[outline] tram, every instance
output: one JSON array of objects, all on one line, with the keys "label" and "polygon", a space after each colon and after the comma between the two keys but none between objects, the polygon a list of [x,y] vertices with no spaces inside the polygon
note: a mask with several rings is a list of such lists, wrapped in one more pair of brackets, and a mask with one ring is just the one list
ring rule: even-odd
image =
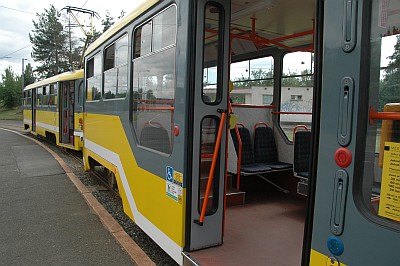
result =
[{"label": "tram", "polygon": [[32,134],[44,137],[55,142],[58,145],[69,149],[78,150],[82,150],[83,144],[83,119],[84,87],[84,70],[78,70],[76,71],[66,72],[40,81],[29,85],[24,88],[23,99],[23,121],[25,130],[29,129]]},{"label": "tram", "polygon": [[400,1],[372,0],[321,1],[307,0],[286,1],[282,0],[230,0],[164,1],[148,0],[121,19],[90,46],[85,55],[85,98],[83,159],[85,170],[94,170],[95,165],[103,165],[115,181],[122,199],[124,212],[180,265],[398,265],[395,248],[400,239],[400,151],[398,122],[399,118],[399,53]]}]

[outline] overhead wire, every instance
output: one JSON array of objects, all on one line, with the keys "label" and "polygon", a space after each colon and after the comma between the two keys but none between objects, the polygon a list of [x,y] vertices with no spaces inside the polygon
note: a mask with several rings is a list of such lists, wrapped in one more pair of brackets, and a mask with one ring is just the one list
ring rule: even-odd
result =
[{"label": "overhead wire", "polygon": [[8,57],[8,56],[20,51],[29,47],[33,45],[31,44],[28,45],[24,47],[14,51],[8,54],[1,56],[0,59],[3,59]]},{"label": "overhead wire", "polygon": [[17,9],[4,6],[0,5],[0,8],[3,8],[19,12],[22,12],[28,14],[37,15],[34,13],[22,10]]}]

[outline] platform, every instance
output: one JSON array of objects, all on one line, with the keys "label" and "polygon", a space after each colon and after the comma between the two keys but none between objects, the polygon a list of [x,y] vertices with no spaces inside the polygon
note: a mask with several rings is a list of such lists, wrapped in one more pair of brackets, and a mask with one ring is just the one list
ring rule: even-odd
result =
[{"label": "platform", "polygon": [[119,244],[88,205],[85,200],[57,161],[43,148],[28,138],[6,130],[0,129],[0,207],[1,211],[0,222],[0,256],[2,264],[7,265],[136,265],[128,254]]}]

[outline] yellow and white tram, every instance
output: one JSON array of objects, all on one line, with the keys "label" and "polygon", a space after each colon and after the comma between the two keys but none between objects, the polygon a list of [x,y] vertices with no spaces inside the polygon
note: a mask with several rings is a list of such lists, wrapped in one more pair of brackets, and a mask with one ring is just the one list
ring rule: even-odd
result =
[{"label": "yellow and white tram", "polygon": [[[108,169],[110,179],[116,181],[125,212],[159,245],[179,264],[220,265],[398,265],[398,260],[395,247],[400,240],[400,199],[399,92],[400,0],[324,0],[269,0],[192,0],[159,1],[148,0],[118,22],[90,46],[85,55],[85,90],[84,117],[81,108],[83,104],[79,91],[82,72],[63,74],[52,79],[28,86],[25,91],[24,125],[37,135],[53,134],[60,145],[80,147],[81,121],[84,129],[83,156],[85,170],[93,170],[98,163]],[[45,104],[54,95],[53,105]]]},{"label": "yellow and white tram", "polygon": [[24,129],[30,129],[31,134],[39,135],[53,140],[57,145],[76,150],[81,150],[83,146],[83,123],[84,83],[83,81],[84,73],[83,69],[71,72],[66,72],[40,81],[29,85],[24,88],[23,115]]}]

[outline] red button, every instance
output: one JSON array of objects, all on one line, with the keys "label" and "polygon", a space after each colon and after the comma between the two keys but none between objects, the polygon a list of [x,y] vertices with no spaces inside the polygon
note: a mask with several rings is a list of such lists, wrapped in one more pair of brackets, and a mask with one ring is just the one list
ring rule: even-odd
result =
[{"label": "red button", "polygon": [[179,126],[174,126],[174,135],[177,136],[179,135]]},{"label": "red button", "polygon": [[352,155],[350,151],[346,148],[339,148],[335,153],[335,161],[339,167],[344,168],[348,167],[351,164],[352,160]]}]

